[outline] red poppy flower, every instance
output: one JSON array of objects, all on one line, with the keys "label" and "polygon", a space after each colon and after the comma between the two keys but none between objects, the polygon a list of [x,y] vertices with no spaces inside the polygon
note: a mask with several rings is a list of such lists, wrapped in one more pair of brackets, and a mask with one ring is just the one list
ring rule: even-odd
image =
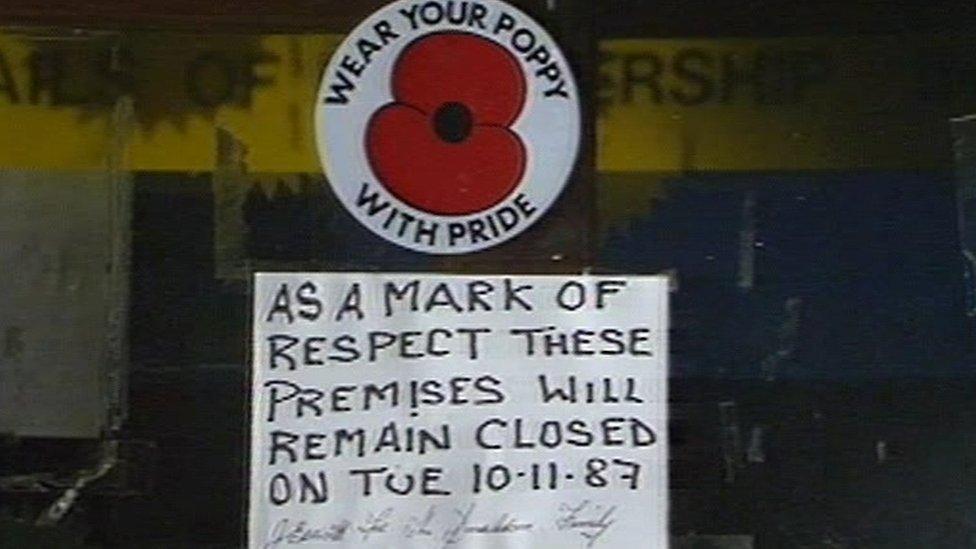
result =
[{"label": "red poppy flower", "polygon": [[510,129],[525,104],[526,84],[517,60],[502,47],[485,38],[470,34],[451,32],[427,35],[407,46],[396,61],[392,77],[393,102],[379,109],[368,122],[366,145],[370,163],[375,175],[390,192],[405,203],[427,212],[444,215],[462,215],[484,210],[498,203],[511,193],[524,175],[526,156],[522,140]]}]

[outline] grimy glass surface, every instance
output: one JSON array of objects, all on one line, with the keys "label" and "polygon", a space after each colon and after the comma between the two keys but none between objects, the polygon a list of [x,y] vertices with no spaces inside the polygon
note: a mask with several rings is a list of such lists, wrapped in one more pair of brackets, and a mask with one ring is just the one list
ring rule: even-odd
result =
[{"label": "grimy glass surface", "polygon": [[[622,2],[619,9],[582,2],[521,2],[561,43],[578,77],[584,104],[584,147],[566,191],[542,223],[500,248],[466,257],[445,258],[413,253],[374,237],[341,207],[321,173],[311,113],[322,69],[346,32],[373,8],[348,8],[318,31],[304,25],[254,22],[205,28],[190,22],[31,27],[9,21],[0,38],[0,547],[233,547],[241,543],[249,275],[260,270],[370,270],[443,272],[668,274],[672,280],[670,521],[673,547],[971,547],[976,541],[976,407],[974,203],[976,192],[976,33],[880,23],[868,33],[872,13],[839,5],[802,24],[790,18],[720,27],[721,14],[702,7],[700,20],[639,2]],[[51,517],[52,504],[80,479],[88,478],[64,517]],[[112,474],[93,474],[108,459]]]}]

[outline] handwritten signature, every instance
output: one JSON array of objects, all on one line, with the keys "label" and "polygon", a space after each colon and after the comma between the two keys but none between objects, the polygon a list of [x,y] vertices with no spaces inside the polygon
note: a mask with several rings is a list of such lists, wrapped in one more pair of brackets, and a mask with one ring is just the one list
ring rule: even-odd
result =
[{"label": "handwritten signature", "polygon": [[[530,531],[536,527],[506,511],[490,517],[475,517],[476,503],[465,506],[451,509],[446,520],[447,526],[442,529],[435,527],[436,523],[444,524],[445,518],[438,516],[438,507],[432,504],[421,514],[407,516],[402,525],[402,533],[405,540],[421,537],[438,538],[446,549],[460,544],[466,536],[506,534]],[[388,507],[378,512],[368,512],[365,520],[355,525],[347,520],[312,527],[306,520],[280,519],[272,528],[262,549],[277,549],[282,546],[310,543],[334,543],[346,541],[349,535],[359,535],[362,541],[369,541],[372,537],[390,533],[392,529],[394,508]],[[586,499],[578,503],[563,503],[559,505],[555,525],[558,530],[576,532],[585,540],[587,548],[592,548],[616,522],[617,507],[602,505]]]},{"label": "handwritten signature", "polygon": [[378,513],[368,512],[366,521],[362,524],[356,526],[356,530],[362,535],[362,541],[368,541],[371,536],[383,534],[388,531],[390,524],[390,520],[394,512],[393,507],[388,507]]},{"label": "handwritten signature", "polygon": [[616,506],[607,506],[596,504],[589,500],[584,500],[577,504],[562,503],[558,508],[559,514],[555,523],[559,530],[577,531],[586,541],[586,547],[591,548],[608,530],[617,521],[613,518],[617,510]]},{"label": "handwritten signature", "polygon": [[285,518],[277,522],[272,528],[263,549],[274,549],[283,544],[292,545],[313,542],[338,542],[343,541],[352,524],[348,521],[344,520],[335,523],[312,527],[304,520],[295,522],[291,519]]},{"label": "handwritten signature", "polygon": [[354,526],[349,520],[342,520],[334,523],[317,526],[311,526],[308,521],[285,518],[274,524],[262,549],[276,549],[283,545],[296,545],[315,542],[322,543],[335,543],[344,541],[351,532],[358,532],[362,537],[362,541],[367,541],[374,535],[386,534],[390,526],[390,520],[394,512],[393,508],[389,507],[377,513],[373,512],[368,513],[365,521]]},{"label": "handwritten signature", "polygon": [[430,505],[423,516],[412,515],[407,518],[403,529],[404,537],[408,539],[416,537],[433,537],[434,533],[431,527],[436,515],[436,505]]},{"label": "handwritten signature", "polygon": [[454,508],[455,517],[452,523],[442,534],[441,538],[445,547],[456,545],[467,535],[498,534],[508,534],[532,530],[534,526],[532,523],[524,522],[506,512],[499,515],[492,520],[473,523],[472,518],[477,505],[473,503],[465,508]]}]

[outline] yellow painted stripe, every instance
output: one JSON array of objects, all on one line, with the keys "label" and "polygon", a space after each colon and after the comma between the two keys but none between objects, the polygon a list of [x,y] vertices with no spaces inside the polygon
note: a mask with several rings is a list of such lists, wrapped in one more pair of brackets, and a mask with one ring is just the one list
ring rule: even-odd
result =
[{"label": "yellow painted stripe", "polygon": [[[917,56],[896,37],[838,39],[696,40],[614,40],[601,43],[598,169],[605,172],[863,169],[906,169],[936,167],[945,162],[948,147],[945,117],[928,111]],[[245,145],[247,170],[257,173],[319,172],[311,115],[321,70],[342,37],[322,35],[204,36],[146,33],[57,38],[12,34],[0,35],[0,168],[72,170],[104,170],[113,142],[112,101],[123,91],[132,95],[136,117],[124,153],[129,168],[142,171],[214,171],[219,128],[228,131]]]}]

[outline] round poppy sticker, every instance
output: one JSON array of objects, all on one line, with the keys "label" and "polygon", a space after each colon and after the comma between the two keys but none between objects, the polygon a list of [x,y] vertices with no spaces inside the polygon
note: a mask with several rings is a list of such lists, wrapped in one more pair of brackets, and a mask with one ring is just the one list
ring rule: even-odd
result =
[{"label": "round poppy sticker", "polygon": [[336,50],[323,76],[315,116],[318,148],[324,171],[336,195],[353,216],[379,236],[413,250],[435,254],[458,254],[486,249],[515,237],[537,221],[557,199],[573,170],[580,139],[580,115],[576,85],[563,54],[545,30],[521,11],[498,0],[464,1],[448,0],[420,2],[401,0],[386,6],[361,23]]}]

